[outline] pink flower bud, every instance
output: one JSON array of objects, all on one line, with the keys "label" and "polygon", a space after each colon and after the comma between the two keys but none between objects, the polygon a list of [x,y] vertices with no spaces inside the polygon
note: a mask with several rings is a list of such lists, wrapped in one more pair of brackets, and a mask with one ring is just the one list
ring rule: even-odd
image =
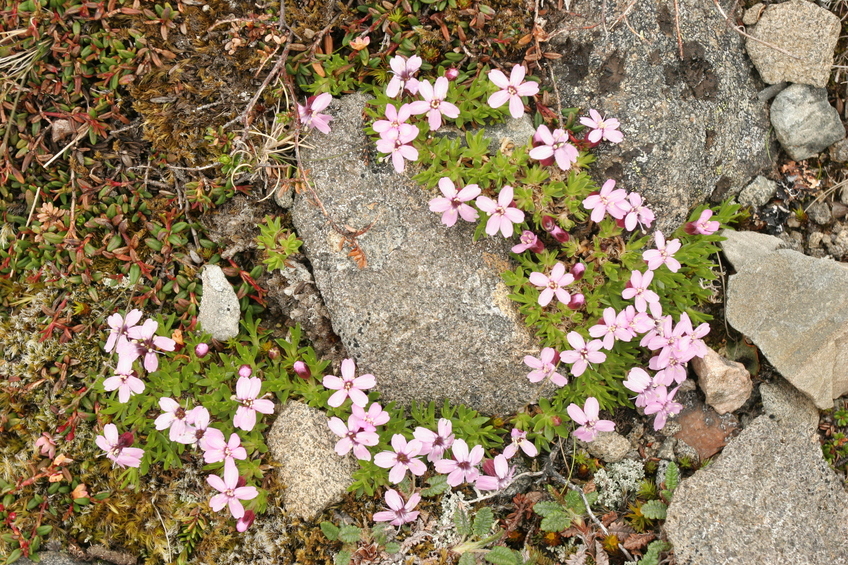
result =
[{"label": "pink flower bud", "polygon": [[547,215],[542,217],[542,226],[545,231],[550,232],[557,226],[555,219],[551,216]]},{"label": "pink flower bud", "polygon": [[482,465],[482,469],[485,474],[491,476],[496,476],[495,468],[494,463],[494,459],[488,458],[483,460]]},{"label": "pink flower bud", "polygon": [[551,418],[551,422],[556,428],[556,426],[560,426],[562,423],[562,419],[558,416],[554,416]]},{"label": "pink flower bud", "polygon": [[578,281],[582,278],[586,268],[584,264],[579,262],[574,264],[570,270],[571,275],[574,277],[574,282]]},{"label": "pink flower bud", "polygon": [[293,365],[293,369],[296,375],[301,378],[305,380],[311,378],[311,372],[308,366],[305,362],[301,361],[296,361]]},{"label": "pink flower bud", "polygon": [[134,436],[132,432],[128,431],[119,435],[118,440],[115,447],[122,448],[131,447],[134,442]]},{"label": "pink flower bud", "polygon": [[552,235],[558,242],[563,243],[569,241],[570,237],[568,233],[560,227],[552,216],[543,216],[542,221],[542,225],[543,229]]},{"label": "pink flower bud", "polygon": [[585,298],[583,294],[579,293],[571,294],[571,299],[567,307],[573,310],[578,310],[585,306]]},{"label": "pink flower bud", "polygon": [[255,513],[251,510],[246,510],[243,516],[238,520],[237,525],[237,531],[242,532],[246,531],[252,524],[255,518]]},{"label": "pink flower bud", "polygon": [[195,348],[195,353],[197,357],[201,358],[205,357],[208,353],[210,348],[208,344],[204,343],[198,343]]},{"label": "pink flower bud", "polygon": [[281,355],[280,349],[277,347],[273,347],[268,351],[268,355],[271,360],[275,360],[279,358]]},{"label": "pink flower bud", "polygon": [[459,75],[459,71],[456,67],[452,67],[446,70],[445,77],[450,81],[452,81],[457,79]]},{"label": "pink flower bud", "polygon": [[238,371],[238,375],[241,377],[248,378],[252,375],[252,369],[250,365],[244,364],[242,365],[241,365]]}]

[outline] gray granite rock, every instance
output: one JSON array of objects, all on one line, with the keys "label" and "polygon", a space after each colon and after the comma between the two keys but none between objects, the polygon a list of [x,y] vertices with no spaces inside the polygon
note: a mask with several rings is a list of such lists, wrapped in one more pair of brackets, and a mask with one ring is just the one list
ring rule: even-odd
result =
[{"label": "gray granite rock", "polygon": [[785,246],[784,242],[780,238],[773,236],[756,232],[725,229],[718,234],[726,239],[720,243],[724,254],[735,270],[740,271],[746,264],[754,262]]},{"label": "gray granite rock", "polygon": [[211,334],[214,339],[221,341],[225,341],[234,337],[239,334],[240,307],[238,299],[232,286],[226,278],[221,268],[215,265],[206,265],[203,270],[202,275],[203,292],[199,308],[198,321],[203,331]]},{"label": "gray granite rock", "polygon": [[774,382],[761,384],[759,389],[765,414],[784,426],[803,432],[811,436],[818,431],[819,419],[819,411],[811,400],[784,379],[780,378]]},{"label": "gray granite rock", "polygon": [[750,375],[745,366],[740,363],[726,359],[710,348],[704,358],[694,357],[690,363],[698,377],[698,384],[705,395],[705,401],[720,415],[735,411],[745,404],[752,392],[753,386]]},{"label": "gray granite rock", "polygon": [[611,432],[599,432],[597,438],[593,441],[588,443],[582,442],[581,443],[593,457],[600,459],[609,463],[615,463],[623,460],[632,448],[630,441],[618,433],[613,431]]},{"label": "gray granite rock", "polygon": [[834,399],[848,392],[848,293],[848,269],[833,260],[813,258],[789,249],[779,249],[746,265],[729,279],[725,317],[733,327],[747,336],[756,344],[780,374],[814,401],[818,409],[832,408]]},{"label": "gray granite rock", "polygon": [[[794,0],[787,2],[775,3],[765,8],[759,16],[759,21],[747,32],[755,39],[746,39],[746,47],[749,55],[764,81],[771,84],[783,81],[812,85],[821,89],[827,85],[834,58],[834,50],[839,37],[841,23],[836,15],[806,0]],[[798,57],[792,57],[771,47],[777,47]]]},{"label": "gray granite rock", "polygon": [[306,520],[312,521],[328,506],[341,500],[347,489],[353,482],[351,474],[358,468],[351,453],[341,457],[335,453],[334,448],[338,439],[329,428],[327,415],[298,401],[292,401],[282,408],[267,437],[267,443],[270,453],[281,465],[278,470],[281,481],[286,487],[284,498],[287,512]]},{"label": "gray granite rock", "polygon": [[811,434],[785,426],[767,416],[760,416],[727,445],[717,460],[680,484],[669,507],[665,530],[674,548],[676,562],[680,565],[746,565],[753,562],[763,565],[784,565],[791,562],[818,565],[844,564],[848,555],[848,495],[840,480],[823,459],[820,446]]},{"label": "gray granite rock", "polygon": [[563,58],[550,63],[563,105],[597,109],[602,114],[620,119],[625,141],[617,145],[601,144],[593,173],[600,182],[612,177],[620,183],[616,186],[641,192],[656,213],[658,228],[668,234],[686,221],[690,208],[711,195],[718,200],[739,193],[745,182],[769,165],[767,140],[769,127],[765,106],[752,95],[763,87],[756,79],[740,38],[708,0],[682,0],[678,1],[684,58],[680,60],[675,29],[674,4],[665,0],[643,0],[634,4],[629,0],[573,0],[564,22],[549,23],[546,29],[557,29],[557,35],[547,45],[547,50],[559,52]]},{"label": "gray granite rock", "polygon": [[801,160],[813,157],[831,145],[845,138],[845,129],[838,113],[828,102],[826,89],[799,84],[793,84],[779,93],[775,98],[771,108],[771,120],[777,139],[792,159]]},{"label": "gray granite rock", "polygon": [[[320,147],[301,152],[327,216],[304,194],[298,195],[291,213],[335,330],[361,372],[374,374],[383,399],[401,402],[449,399],[491,413],[510,413],[536,398],[537,391],[527,379],[523,356],[536,347],[508,297],[509,291],[500,278],[500,272],[509,266],[509,242],[499,236],[472,243],[473,225],[462,221],[448,229],[427,206],[433,195],[395,171],[390,165],[362,158],[373,150],[373,142],[364,136],[361,116],[365,95],[350,95],[334,102],[330,109],[335,118],[332,133],[322,137]],[[344,238],[330,223],[341,229],[366,230],[355,239],[365,254],[367,265],[361,268],[348,256]]]},{"label": "gray granite rock", "polygon": [[755,179],[741,191],[737,198],[738,203],[743,206],[759,207],[765,205],[774,197],[777,190],[777,183],[758,174]]},{"label": "gray granite rock", "polygon": [[811,204],[806,210],[808,216],[810,220],[819,225],[826,225],[831,223],[833,218],[832,217],[831,210],[829,206],[826,202],[820,201]]}]

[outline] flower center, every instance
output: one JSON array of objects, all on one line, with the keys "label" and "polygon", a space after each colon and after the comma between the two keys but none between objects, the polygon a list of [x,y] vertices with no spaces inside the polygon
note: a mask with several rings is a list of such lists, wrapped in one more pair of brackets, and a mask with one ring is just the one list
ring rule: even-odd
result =
[{"label": "flower center", "polygon": [[493,214],[494,215],[501,216],[505,215],[506,209],[502,206],[497,206]]},{"label": "flower center", "polygon": [[506,90],[510,96],[516,96],[517,94],[517,89],[514,85],[509,85]]},{"label": "flower center", "polygon": [[410,461],[406,454],[402,453],[398,453],[396,457],[398,463],[407,464],[410,462]]},{"label": "flower center", "polygon": [[343,387],[344,389],[348,391],[352,388],[353,388],[353,382],[351,381],[345,381]]},{"label": "flower center", "polygon": [[223,493],[229,498],[234,498],[234,493],[233,489],[228,489]]},{"label": "flower center", "polygon": [[438,109],[440,105],[441,101],[442,100],[437,99],[433,99],[435,100],[430,101],[430,107],[433,109]]},{"label": "flower center", "polygon": [[470,463],[466,461],[461,461],[463,462],[458,462],[457,465],[458,468],[463,470],[464,471],[469,471],[471,467]]},{"label": "flower center", "polygon": [[175,411],[175,415],[176,419],[181,420],[185,418],[186,414],[185,410],[181,407],[177,407],[179,408]]},{"label": "flower center", "polygon": [[549,288],[553,290],[557,290],[559,287],[558,283],[552,280],[550,280],[548,286]]}]

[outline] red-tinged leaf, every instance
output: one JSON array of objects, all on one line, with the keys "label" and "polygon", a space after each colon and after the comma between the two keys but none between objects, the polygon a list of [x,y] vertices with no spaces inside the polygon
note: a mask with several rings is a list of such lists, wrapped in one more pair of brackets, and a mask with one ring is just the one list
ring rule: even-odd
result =
[{"label": "red-tinged leaf", "polygon": [[620,545],[630,551],[641,551],[646,548],[648,544],[656,538],[655,534],[651,533],[644,533],[640,534],[632,534]]}]

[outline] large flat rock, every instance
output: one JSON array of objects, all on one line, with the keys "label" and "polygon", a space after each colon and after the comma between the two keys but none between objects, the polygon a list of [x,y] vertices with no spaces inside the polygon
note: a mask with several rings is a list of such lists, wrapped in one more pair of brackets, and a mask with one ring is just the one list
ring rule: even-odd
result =
[{"label": "large flat rock", "polygon": [[[364,95],[350,95],[334,102],[329,111],[335,116],[330,135],[313,134],[309,141],[315,148],[303,151],[304,163],[327,215],[304,192],[295,200],[293,220],[313,269],[315,281],[327,306],[334,329],[361,372],[373,373],[384,399],[408,404],[413,400],[421,401],[449,399],[490,413],[515,411],[534,398],[535,391],[526,378],[527,370],[521,359],[534,346],[499,275],[508,264],[508,242],[499,236],[472,243],[473,225],[462,222],[450,229],[440,223],[440,216],[428,210],[428,200],[435,196],[393,170],[390,164],[374,162],[373,142],[363,134]],[[362,269],[348,256],[344,240],[329,220],[343,230],[370,228],[357,238],[368,264]]]}]

